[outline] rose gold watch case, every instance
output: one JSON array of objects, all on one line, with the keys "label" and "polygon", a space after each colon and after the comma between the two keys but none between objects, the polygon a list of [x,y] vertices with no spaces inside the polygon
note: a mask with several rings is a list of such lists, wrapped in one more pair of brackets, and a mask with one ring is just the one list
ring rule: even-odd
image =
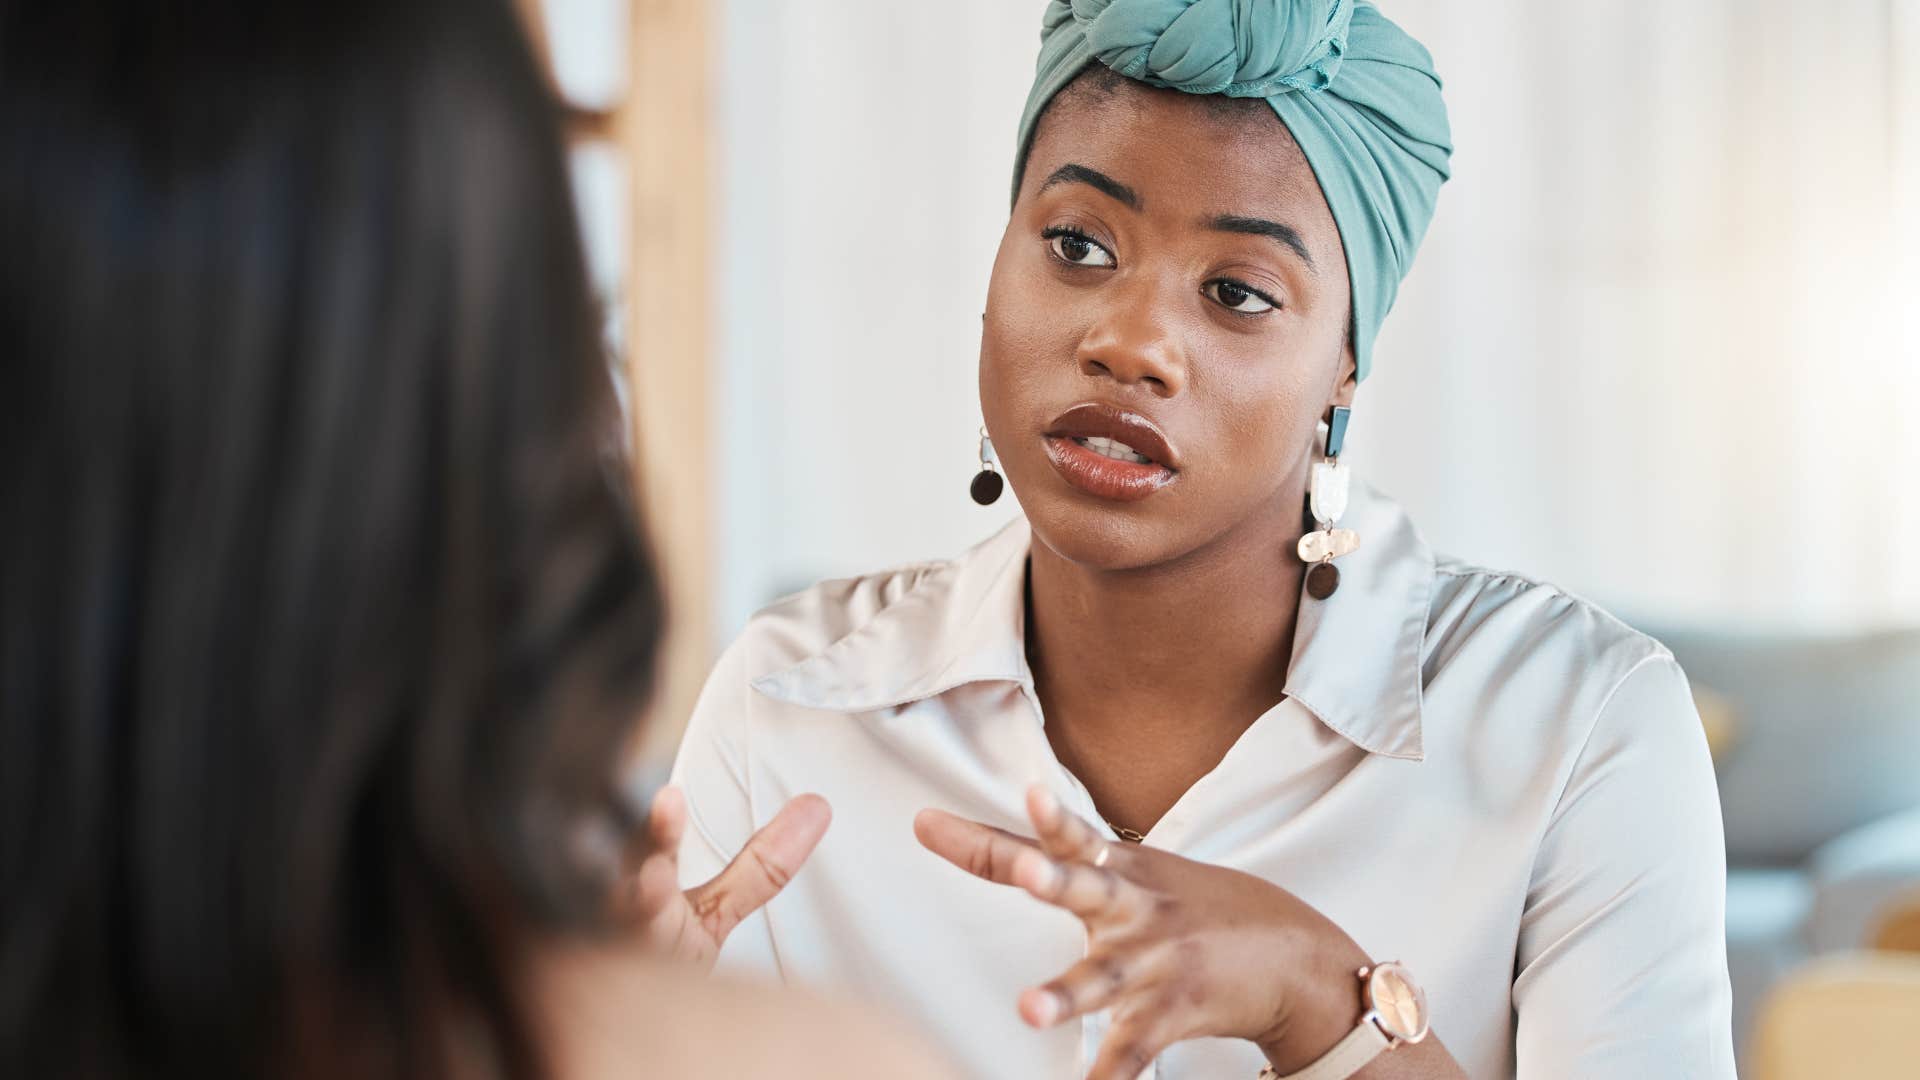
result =
[{"label": "rose gold watch case", "polygon": [[1429,1033],[1430,1022],[1425,994],[1406,968],[1397,962],[1384,962],[1361,970],[1369,1012],[1366,1019],[1373,1021],[1391,1041],[1392,1045],[1421,1042]]}]

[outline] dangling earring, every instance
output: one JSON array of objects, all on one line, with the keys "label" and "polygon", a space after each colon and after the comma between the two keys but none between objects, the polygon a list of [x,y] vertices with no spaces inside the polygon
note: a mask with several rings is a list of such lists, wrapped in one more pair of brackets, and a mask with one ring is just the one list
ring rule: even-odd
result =
[{"label": "dangling earring", "polygon": [[973,501],[982,506],[994,503],[1001,495],[1004,485],[1003,476],[996,470],[994,449],[986,430],[983,426],[980,431],[979,456],[981,468],[971,482],[970,493]]},{"label": "dangling earring", "polygon": [[1306,575],[1306,592],[1316,600],[1326,600],[1338,589],[1341,575],[1333,560],[1357,550],[1359,536],[1351,529],[1335,529],[1348,504],[1350,470],[1339,461],[1351,412],[1348,406],[1334,406],[1327,424],[1325,460],[1313,464],[1310,481],[1310,509],[1319,529],[1303,536],[1298,543],[1298,554],[1303,561],[1312,564]]}]

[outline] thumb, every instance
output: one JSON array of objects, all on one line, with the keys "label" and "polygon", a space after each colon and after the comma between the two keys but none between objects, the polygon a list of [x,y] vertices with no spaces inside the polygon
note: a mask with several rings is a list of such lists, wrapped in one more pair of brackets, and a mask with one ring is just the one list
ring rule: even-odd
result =
[{"label": "thumb", "polygon": [[831,822],[831,807],[821,796],[809,794],[794,798],[748,840],[741,852],[712,880],[687,892],[688,900],[707,923],[717,943],[723,940],[739,922],[771,900],[790,882],[825,834]]}]

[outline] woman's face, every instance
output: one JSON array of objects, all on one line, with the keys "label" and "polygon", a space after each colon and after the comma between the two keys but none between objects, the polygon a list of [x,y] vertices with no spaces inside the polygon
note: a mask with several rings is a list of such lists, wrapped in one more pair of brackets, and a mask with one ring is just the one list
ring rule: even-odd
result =
[{"label": "woman's face", "polygon": [[1284,126],[1263,101],[1225,102],[1127,82],[1083,80],[1063,93],[1040,125],[991,279],[981,353],[980,386],[985,421],[1004,469],[1040,541],[1073,563],[1122,570],[1173,562],[1243,530],[1257,530],[1283,545],[1301,525],[1304,482],[1318,420],[1353,392],[1353,362],[1347,342],[1348,282],[1340,236],[1311,169]]}]

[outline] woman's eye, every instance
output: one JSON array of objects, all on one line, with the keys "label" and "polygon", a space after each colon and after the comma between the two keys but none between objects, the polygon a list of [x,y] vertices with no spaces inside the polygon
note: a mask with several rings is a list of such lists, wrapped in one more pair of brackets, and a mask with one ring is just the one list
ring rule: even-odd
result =
[{"label": "woman's eye", "polygon": [[1222,279],[1210,282],[1205,287],[1205,291],[1214,299],[1228,309],[1240,313],[1255,314],[1273,310],[1277,305],[1261,294],[1237,282]]},{"label": "woman's eye", "polygon": [[1109,267],[1115,265],[1112,255],[1101,245],[1082,234],[1061,230],[1048,232],[1050,246],[1054,255],[1067,263],[1078,266]]}]

